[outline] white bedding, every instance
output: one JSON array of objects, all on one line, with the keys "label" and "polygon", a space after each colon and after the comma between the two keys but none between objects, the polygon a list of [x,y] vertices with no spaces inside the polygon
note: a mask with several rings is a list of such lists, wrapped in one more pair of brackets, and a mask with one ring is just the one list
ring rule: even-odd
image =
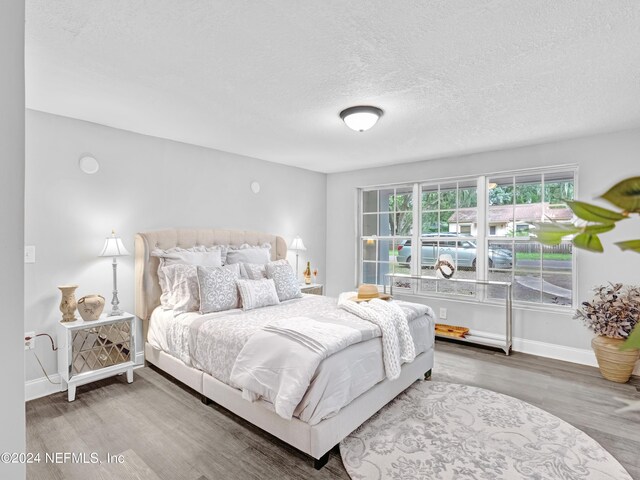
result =
[{"label": "white bedding", "polygon": [[[237,388],[230,380],[230,375],[236,359],[249,337],[269,323],[282,318],[312,315],[317,318],[356,326],[361,333],[362,340],[328,357],[321,362],[304,397],[295,410],[293,415],[312,425],[335,414],[354,399],[385,378],[385,371],[382,358],[382,345],[379,327],[338,308],[335,299],[313,295],[304,295],[303,297],[272,306],[246,312],[239,309],[204,315],[193,313],[180,314],[174,317],[173,312],[156,308],[151,317],[147,339],[150,344],[180,359],[185,363],[209,374],[223,382]],[[409,321],[409,327],[414,340],[416,355],[433,348],[434,320],[430,308],[429,315],[422,315]]]}]

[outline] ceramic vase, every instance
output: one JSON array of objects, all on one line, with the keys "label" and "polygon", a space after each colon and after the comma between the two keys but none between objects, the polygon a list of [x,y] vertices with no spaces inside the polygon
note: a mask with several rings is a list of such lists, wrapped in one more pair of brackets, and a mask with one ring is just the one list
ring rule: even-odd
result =
[{"label": "ceramic vase", "polygon": [[105,305],[105,298],[100,295],[95,294],[85,296],[79,299],[77,303],[78,312],[84,321],[95,321],[100,317]]},{"label": "ceramic vase", "polygon": [[603,336],[596,336],[592,341],[592,347],[595,353],[600,371],[604,378],[619,383],[626,383],[629,379],[632,373],[639,354],[638,350],[634,350],[620,351],[620,347],[625,341],[625,339],[616,339]]},{"label": "ceramic vase", "polygon": [[62,297],[60,305],[60,310],[63,314],[61,322],[72,322],[77,320],[75,313],[77,306],[77,302],[75,296],[75,291],[78,287],[78,285],[67,285],[63,286],[58,287],[62,293]]}]

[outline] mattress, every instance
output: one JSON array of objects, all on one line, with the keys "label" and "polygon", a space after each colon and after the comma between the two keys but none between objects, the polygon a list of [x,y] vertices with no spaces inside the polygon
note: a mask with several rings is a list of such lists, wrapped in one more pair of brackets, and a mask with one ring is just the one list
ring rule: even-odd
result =
[{"label": "mattress", "polygon": [[[203,315],[192,313],[174,315],[173,311],[156,308],[152,314],[149,325],[147,340],[151,345],[235,388],[229,377],[236,358],[249,337],[268,322],[275,319],[295,316],[310,316],[338,320],[347,316],[352,323],[355,316],[337,308],[337,299],[314,295],[303,295],[303,297],[272,306],[245,312],[239,309]],[[332,355],[321,362],[306,393],[293,414],[299,419],[313,425],[336,414],[345,406],[378,383],[385,379],[380,328],[366,321],[363,325],[363,340]],[[431,316],[421,315],[409,320],[409,325],[417,354],[433,349],[435,321]]]}]

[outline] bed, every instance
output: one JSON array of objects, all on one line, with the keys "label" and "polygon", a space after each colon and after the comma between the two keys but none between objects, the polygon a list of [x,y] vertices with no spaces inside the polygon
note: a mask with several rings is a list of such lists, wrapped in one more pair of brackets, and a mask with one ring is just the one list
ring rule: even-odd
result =
[{"label": "bed", "polygon": [[[237,310],[204,316],[191,313],[176,316],[159,308],[161,291],[157,274],[159,258],[150,255],[153,249],[185,248],[220,245],[238,246],[245,244],[258,246],[267,243],[271,246],[271,260],[286,259],[287,248],[284,238],[264,233],[222,229],[169,229],[137,234],[135,239],[136,315],[142,320],[145,343],[145,360],[164,371],[199,393],[206,399],[213,401],[246,420],[314,458],[316,468],[321,468],[328,459],[329,451],[343,439],[386,404],[420,378],[429,376],[433,365],[433,319],[424,315],[413,319],[409,325],[415,340],[417,356],[414,361],[403,365],[399,377],[392,381],[385,378],[381,358],[381,342],[379,337],[373,337],[346,348],[322,361],[306,394],[290,420],[284,419],[275,412],[272,404],[264,400],[250,402],[242,398],[242,392],[230,382],[224,366],[218,367],[209,361],[206,354],[185,356],[170,345],[170,334],[172,326],[178,325],[186,331],[195,323],[211,326],[209,335],[214,335],[225,321],[230,325],[237,319],[244,325],[261,325],[269,308],[268,318],[280,315],[293,315],[301,311],[328,312],[332,308],[336,310],[335,301],[326,297],[306,295],[299,299],[289,300],[276,307],[266,307],[265,312],[245,312]],[[345,364],[354,365],[349,369],[339,368]]]}]

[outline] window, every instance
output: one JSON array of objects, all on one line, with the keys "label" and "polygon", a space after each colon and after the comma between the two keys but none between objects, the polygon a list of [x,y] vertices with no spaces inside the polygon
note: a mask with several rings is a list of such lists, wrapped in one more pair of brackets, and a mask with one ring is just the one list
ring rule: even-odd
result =
[{"label": "window", "polygon": [[[570,222],[574,214],[562,201],[574,199],[574,171],[505,176],[488,179],[488,205],[487,209],[489,221],[496,224],[496,229],[488,236],[489,263],[488,280],[512,281],[514,288],[514,300],[547,304],[572,305],[573,287],[573,254],[571,242],[567,242],[555,247],[543,246],[530,237],[534,222],[554,221]],[[504,289],[488,289],[489,298],[504,296]],[[512,258],[513,262],[506,262],[506,258]]]},{"label": "window", "polygon": [[[515,302],[572,306],[574,277],[572,244],[567,242],[555,247],[542,246],[531,237],[536,222],[570,222],[574,216],[563,200],[573,199],[575,170],[563,168],[511,173],[362,190],[360,200],[360,282],[382,285],[388,282],[385,274],[396,272],[434,276],[434,264],[445,255],[458,267],[454,278],[465,278],[512,281]],[[475,284],[422,280],[418,282],[402,282],[395,285],[409,289],[409,293],[471,296],[481,301],[497,301],[505,295],[504,288],[477,289]]]},{"label": "window", "polygon": [[[431,276],[435,265],[439,258],[451,260],[458,268],[457,278],[475,278],[476,251],[477,217],[477,180],[456,181],[444,183],[430,183],[420,185],[421,199],[421,221],[420,228],[422,245],[420,265],[422,270],[431,271]],[[469,295],[475,295],[474,286],[469,284],[462,285],[451,282],[422,281],[418,290],[423,293],[433,292],[438,293]]]},{"label": "window", "polygon": [[409,273],[409,268],[405,265],[398,263],[396,258],[405,245],[410,244],[413,227],[413,187],[409,186],[369,190],[362,191],[361,203],[362,207],[361,234],[360,238],[362,265],[361,275],[362,283],[368,283],[382,285],[385,281],[385,274],[395,272]]}]

